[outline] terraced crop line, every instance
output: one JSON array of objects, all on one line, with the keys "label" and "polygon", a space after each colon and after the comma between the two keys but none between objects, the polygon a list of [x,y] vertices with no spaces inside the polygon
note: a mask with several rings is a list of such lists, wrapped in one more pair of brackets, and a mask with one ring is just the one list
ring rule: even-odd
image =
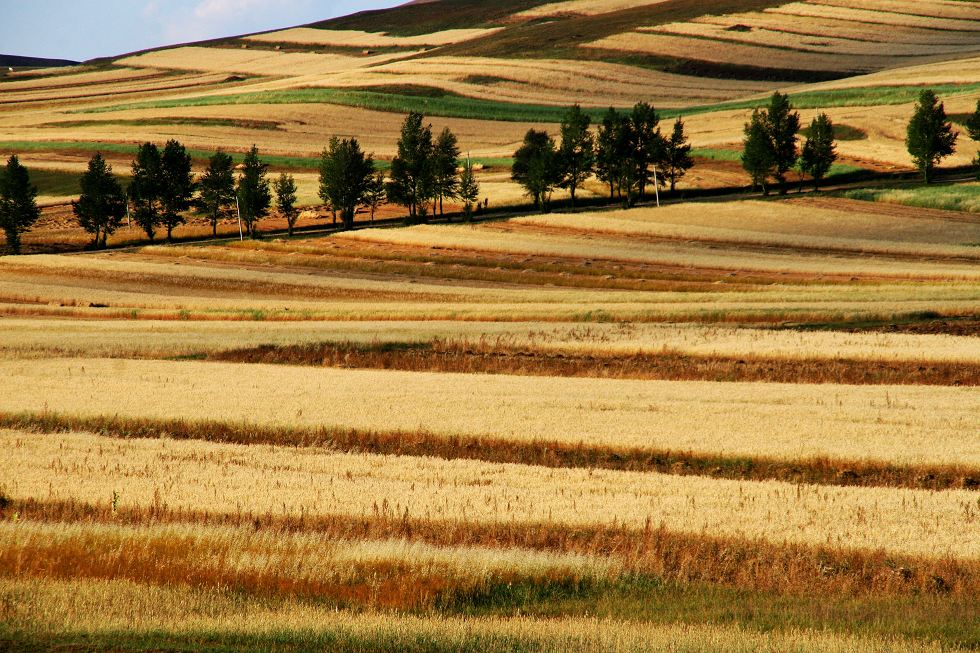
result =
[{"label": "terraced crop line", "polygon": [[[875,551],[846,550],[836,546],[777,543],[759,539],[685,533],[648,521],[644,526],[602,525],[569,526],[550,522],[482,522],[459,518],[427,519],[408,517],[386,506],[370,516],[307,514],[287,515],[249,511],[227,512],[173,508],[159,501],[139,506],[112,506],[110,501],[21,499],[13,501],[4,512],[16,515],[28,535],[48,527],[72,533],[105,531],[105,539],[135,530],[134,543],[147,539],[151,529],[174,528],[185,531],[185,549],[173,550],[168,555],[183,557],[189,544],[207,548],[206,540],[237,533],[246,542],[258,543],[279,537],[285,544],[316,539],[326,550],[358,543],[368,552],[372,544],[383,550],[386,543],[401,542],[406,549],[445,559],[465,577],[466,559],[486,558],[483,569],[522,566],[526,568],[563,569],[581,578],[612,578],[637,574],[655,577],[661,582],[706,583],[755,591],[843,596],[906,595],[969,597],[980,591],[980,560],[935,559]],[[42,551],[53,538],[34,539],[38,561],[9,556],[0,566],[23,565],[22,571],[40,577],[58,577],[58,572],[45,563]],[[109,564],[89,577],[110,577],[117,568]],[[12,531],[7,537],[16,538],[17,523],[0,529]],[[107,545],[103,558],[111,558],[113,548]],[[145,576],[166,571],[143,571]],[[211,560],[221,559],[216,550]]]},{"label": "terraced crop line", "polygon": [[0,412],[0,428],[52,435],[62,433],[85,432],[121,439],[169,439],[245,445],[265,445],[327,449],[347,453],[427,457],[571,469],[602,469],[754,481],[775,480],[834,486],[883,487],[938,490],[961,489],[980,491],[980,469],[964,465],[905,465],[871,461],[845,460],[820,457],[783,460],[760,456],[729,456],[661,449],[602,446],[554,441],[520,441],[503,438],[440,435],[424,431],[373,431],[356,429],[265,426],[240,422],[228,422],[111,417],[83,417],[54,413],[18,413]]}]

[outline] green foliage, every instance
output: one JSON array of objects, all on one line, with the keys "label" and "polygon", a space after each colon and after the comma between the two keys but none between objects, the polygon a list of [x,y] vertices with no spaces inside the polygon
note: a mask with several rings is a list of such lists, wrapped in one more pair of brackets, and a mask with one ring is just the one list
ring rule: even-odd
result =
[{"label": "green foliage", "polygon": [[576,191],[594,172],[596,155],[595,150],[595,137],[590,130],[591,118],[581,110],[581,106],[577,104],[569,108],[562,120],[560,129],[561,143],[558,152],[558,165],[561,178],[559,186],[570,191],[572,207],[575,203]]},{"label": "green foliage", "polygon": [[511,178],[522,186],[533,200],[536,207],[541,211],[545,212],[551,194],[560,181],[560,173],[558,163],[558,155],[554,140],[544,131],[532,129],[526,133],[521,147],[515,152]]},{"label": "green foliage", "polygon": [[323,153],[320,174],[320,194],[328,200],[333,208],[341,213],[344,229],[352,229],[357,208],[364,203],[368,188],[375,171],[372,155],[365,155],[356,139],[339,139],[335,137],[331,139],[329,148]]},{"label": "green foliage", "polygon": [[172,242],[172,232],[175,227],[186,222],[182,214],[190,208],[196,187],[192,176],[191,157],[184,146],[172,138],[165,145],[161,158],[160,196],[162,209],[161,221],[167,232],[167,240]]},{"label": "green foliage", "polygon": [[766,125],[773,150],[774,168],[773,175],[780,185],[780,193],[785,194],[787,190],[785,175],[796,163],[798,157],[797,134],[800,129],[800,118],[798,113],[793,111],[793,107],[787,95],[775,92],[771,98],[770,105],[766,114]]},{"label": "green foliage", "polygon": [[15,254],[20,254],[21,234],[30,230],[41,215],[36,203],[37,189],[31,182],[29,172],[19,161],[15,154],[8,159],[5,169],[0,170],[0,227],[4,232],[8,248]]},{"label": "green foliage", "polygon": [[293,176],[282,172],[274,184],[274,189],[276,196],[276,203],[279,211],[287,221],[288,235],[292,237],[294,228],[298,215],[298,211],[295,206],[297,198],[297,187]]},{"label": "green foliage", "polygon": [[787,95],[776,92],[772,95],[768,109],[756,108],[749,123],[745,125],[744,133],[742,163],[752,180],[753,187],[761,185],[764,193],[769,193],[765,182],[771,176],[779,183],[781,195],[787,192],[786,173],[796,165],[798,157],[797,134],[800,130],[799,114],[793,110],[793,106]]},{"label": "green foliage", "polygon": [[474,205],[478,204],[480,191],[479,185],[476,180],[472,163],[468,158],[464,165],[462,174],[460,178],[459,197],[464,202],[464,215],[467,222],[472,220]]},{"label": "green foliage", "polygon": [[[978,100],[975,111],[966,119],[965,124],[968,134],[972,140],[980,143],[980,100]],[[975,164],[977,167],[977,178],[980,179],[980,151],[975,160]]]},{"label": "green foliage", "polygon": [[676,182],[685,176],[686,172],[695,165],[691,154],[692,148],[685,134],[682,118],[676,118],[670,138],[665,141],[663,156],[660,164],[662,169],[665,180],[669,181],[669,186],[672,194],[675,190]]},{"label": "green foliage", "polygon": [[622,177],[621,170],[620,145],[622,133],[625,127],[625,119],[615,108],[610,108],[604,115],[599,127],[596,142],[596,176],[610,187],[610,200],[614,198],[617,185]]},{"label": "green foliage", "polygon": [[235,197],[235,183],[233,171],[233,161],[231,156],[219,150],[210,157],[207,168],[200,178],[198,185],[199,191],[199,197],[196,204],[198,211],[206,215],[212,226],[212,234],[217,236],[217,224],[223,211],[234,203]]},{"label": "green foliage", "polygon": [[245,225],[250,237],[255,238],[257,233],[257,222],[268,214],[271,203],[270,185],[266,175],[266,165],[259,159],[257,146],[253,145],[249,152],[245,157],[242,170],[237,184],[237,196],[241,218]]},{"label": "green foliage", "polygon": [[932,173],[941,160],[954,152],[957,134],[952,131],[952,126],[947,117],[943,104],[934,91],[926,89],[921,92],[912,117],[908,125],[906,140],[907,148],[917,169],[921,172],[926,183],[931,181]]},{"label": "green foliage", "polygon": [[369,178],[363,201],[365,206],[370,210],[370,218],[373,223],[375,214],[379,206],[387,200],[385,176],[381,170],[378,170]]},{"label": "green foliage", "polygon": [[423,125],[424,117],[421,113],[412,111],[406,118],[402,127],[396,155],[392,161],[390,171],[390,180],[386,188],[389,200],[407,207],[409,211],[409,222],[425,221],[428,201],[434,196],[435,180],[434,148],[431,125]]},{"label": "green foliage", "polygon": [[646,188],[652,179],[652,166],[664,158],[665,141],[659,129],[660,116],[652,106],[644,101],[635,105],[630,115],[624,142],[626,149],[621,153],[626,167],[626,186],[628,190],[628,204],[633,205],[632,190],[635,188],[641,198],[645,196]]},{"label": "green foliage", "polygon": [[161,209],[160,205],[161,157],[159,149],[155,144],[148,142],[139,146],[131,168],[132,179],[128,188],[129,200],[133,207],[132,216],[136,223],[146,234],[150,241],[154,240],[156,227],[159,226]]},{"label": "green foliage", "polygon": [[830,170],[837,157],[834,126],[831,120],[825,113],[820,113],[812,122],[808,131],[809,135],[802,149],[800,167],[803,172],[813,176],[815,189],[819,187],[820,182]]},{"label": "green foliage", "polygon": [[756,108],[753,113],[749,123],[744,126],[743,150],[741,160],[743,167],[750,176],[753,187],[761,186],[765,194],[769,193],[766,184],[767,180],[774,172],[776,167],[775,154],[770,138],[767,124],[768,122],[765,110]]},{"label": "green foliage", "polygon": [[91,158],[86,172],[80,179],[81,194],[78,200],[72,202],[72,208],[80,226],[94,237],[92,245],[96,248],[104,248],[110,235],[119,227],[126,212],[126,199],[120,184],[113,175],[111,167],[98,153]]},{"label": "green foliage", "polygon": [[440,134],[434,145],[434,198],[438,200],[440,215],[443,215],[443,199],[453,199],[458,197],[459,187],[459,180],[457,174],[459,163],[460,150],[457,137],[447,126]]}]

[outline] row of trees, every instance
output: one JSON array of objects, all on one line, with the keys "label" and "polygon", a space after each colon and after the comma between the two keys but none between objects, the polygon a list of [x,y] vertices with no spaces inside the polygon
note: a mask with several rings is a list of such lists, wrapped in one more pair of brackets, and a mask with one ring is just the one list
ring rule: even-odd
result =
[{"label": "row of trees", "polygon": [[653,107],[646,103],[638,103],[630,113],[622,113],[612,108],[607,111],[594,133],[591,128],[593,119],[577,105],[570,107],[561,121],[559,145],[547,132],[533,129],[527,132],[521,146],[514,154],[512,178],[524,188],[539,210],[545,211],[555,188],[568,189],[573,207],[578,189],[594,175],[608,186],[611,200],[618,196],[628,207],[644,196],[650,183],[660,183],[674,191],[676,183],[694,164],[682,120],[678,117],[668,138],[661,133],[659,116]]},{"label": "row of trees", "polygon": [[801,126],[799,113],[795,112],[787,95],[775,92],[767,108],[758,108],[754,110],[749,123],[745,125],[741,161],[752,182],[753,188],[761,187],[765,195],[770,191],[766,183],[771,177],[779,186],[779,192],[784,195],[788,189],[786,175],[795,168],[802,174],[811,174],[816,189],[838,158],[832,120],[823,112],[812,120],[802,151],[798,148],[798,135]]},{"label": "row of trees", "polygon": [[379,205],[386,202],[402,205],[408,210],[408,223],[425,222],[430,213],[444,215],[444,201],[462,201],[466,219],[470,218],[478,201],[479,189],[470,159],[461,165],[461,153],[456,135],[446,127],[436,138],[421,113],[411,112],[402,125],[396,155],[392,161],[388,176],[376,168],[373,156],[362,152],[357,139],[332,139],[329,146],[321,155],[319,196],[335,213],[339,212],[344,228],[352,228],[357,209],[362,207],[370,210],[372,220]]},{"label": "row of trees", "polygon": [[[82,195],[71,205],[80,226],[93,235],[93,245],[103,247],[128,214],[152,241],[159,229],[165,229],[168,241],[191,208],[208,219],[216,236],[218,223],[236,206],[244,231],[254,238],[259,220],[268,215],[274,202],[292,234],[298,217],[296,180],[285,172],[272,182],[254,144],[237,168],[231,156],[219,150],[209,160],[207,168],[195,182],[190,155],[181,143],[171,139],[161,148],[149,142],[140,146],[132,163],[132,180],[125,192],[100,154],[94,155],[80,181]],[[545,210],[555,188],[568,189],[574,206],[577,192],[593,175],[609,187],[610,198],[620,198],[628,207],[644,196],[651,182],[671,189],[694,164],[682,119],[676,119],[669,137],[661,133],[659,115],[649,104],[639,103],[628,113],[609,108],[594,131],[591,117],[578,106],[569,107],[560,125],[560,145],[545,131],[530,129],[514,156],[512,179],[520,183],[539,209]],[[409,223],[424,222],[430,214],[443,214],[444,201],[461,200],[467,220],[478,205],[479,189],[470,160],[461,165],[458,139],[447,127],[436,137],[421,113],[411,113],[403,123],[395,157],[387,177],[355,139],[332,139],[321,155],[319,196],[346,228],[352,228],[357,210],[369,209],[372,221],[379,205],[388,202],[406,207]],[[786,95],[776,92],[767,107],[756,109],[744,130],[742,163],[754,183],[766,192],[771,178],[785,194],[790,170],[811,175],[817,188],[837,158],[833,122],[821,113],[811,123],[802,149],[799,145],[800,118]],[[940,99],[931,90],[922,91],[908,126],[906,145],[926,183],[942,159],[954,153],[957,137]],[[22,236],[38,221],[37,189],[15,154],[0,171],[0,223],[9,249],[18,254]],[[965,122],[970,139],[980,142],[980,100],[975,111]]]},{"label": "row of trees", "polygon": [[[749,174],[754,188],[760,186],[768,195],[767,181],[772,178],[777,183],[781,194],[787,192],[787,172],[796,169],[801,175],[810,174],[817,189],[837,159],[833,122],[824,112],[814,118],[807,132],[807,138],[801,149],[797,146],[801,120],[787,96],[776,92],[772,97],[768,107],[756,109],[744,129],[742,165]],[[926,89],[921,92],[907,128],[906,145],[914,163],[927,184],[932,180],[934,171],[941,161],[954,153],[958,134],[954,131],[943,104],[933,91]],[[964,123],[971,140],[980,142],[980,100],[975,111]],[[975,161],[980,179],[980,152]]]}]

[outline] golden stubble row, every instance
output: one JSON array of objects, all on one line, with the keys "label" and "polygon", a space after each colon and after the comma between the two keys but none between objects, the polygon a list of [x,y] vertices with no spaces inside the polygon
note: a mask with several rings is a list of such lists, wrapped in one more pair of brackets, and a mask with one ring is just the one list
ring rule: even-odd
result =
[{"label": "golden stubble row", "polygon": [[[296,533],[215,526],[164,524],[137,526],[83,523],[45,523],[22,521],[0,521],[0,562],[6,575],[33,576],[123,577],[140,582],[163,584],[183,579],[194,584],[221,586],[252,581],[254,591],[274,589],[278,580],[311,590],[360,585],[378,586],[400,575],[439,579],[449,591],[471,590],[493,581],[537,581],[549,579],[604,580],[624,571],[623,561],[594,555],[469,546],[441,547],[417,541],[330,539],[318,533]],[[165,561],[165,565],[152,564],[154,560]]]},{"label": "golden stubble row", "polygon": [[[469,227],[430,225],[394,230],[368,229],[342,235],[341,239],[400,245],[454,248],[515,254],[530,254],[682,266],[697,268],[720,268],[734,271],[797,272],[815,274],[868,274],[898,278],[957,278],[975,280],[980,274],[977,264],[955,261],[895,260],[883,255],[842,257],[840,253],[808,252],[775,249],[764,251],[752,246],[757,237],[745,233],[740,240],[733,240],[730,233],[724,244],[710,244],[673,238],[659,241],[637,242],[622,235],[600,234],[585,236],[570,234],[542,234],[496,224]],[[930,248],[925,244],[922,248],[925,254]]]},{"label": "golden stubble row", "polygon": [[980,362],[980,345],[975,337],[932,334],[859,333],[742,328],[724,325],[599,323],[587,324],[534,322],[426,321],[301,321],[297,322],[79,319],[9,317],[0,321],[0,352],[9,357],[66,356],[126,358],[157,358],[217,352],[268,345],[285,346],[326,343],[425,343],[437,340],[471,344],[481,350],[499,348],[606,355],[680,353],[695,356],[752,357],[797,360],[857,359],[873,361]]},{"label": "golden stubble row", "polygon": [[[853,636],[823,631],[791,629],[762,633],[731,626],[676,624],[640,624],[588,618],[535,619],[527,617],[473,618],[342,612],[295,601],[246,600],[222,591],[150,586],[124,581],[71,581],[23,580],[0,578],[0,598],[11,606],[7,626],[27,634],[46,635],[167,633],[197,641],[200,636],[271,638],[278,643],[291,640],[321,649],[338,640],[385,642],[388,646],[414,645],[422,640],[436,642],[444,648],[471,646],[477,640],[490,651],[497,645],[511,651],[516,641],[526,642],[544,653],[565,653],[572,650],[636,652],[655,650],[676,653],[881,653],[955,653],[957,649],[940,645],[876,636]],[[270,641],[258,639],[257,646]]]},{"label": "golden stubble row", "polygon": [[362,518],[379,516],[476,524],[546,524],[562,526],[615,526],[639,529],[660,527],[678,533],[834,547],[844,550],[875,550],[934,559],[976,560],[980,555],[980,500],[976,492],[806,486],[780,482],[739,482],[698,477],[582,469],[554,469],[463,460],[333,453],[322,449],[232,445],[159,439],[124,440],[81,433],[50,435],[4,430],[0,438],[5,453],[0,468],[11,498],[50,501],[72,500],[97,504],[223,514],[269,516],[305,516],[338,515]]},{"label": "golden stubble row", "polygon": [[907,386],[863,386],[562,378],[341,369],[203,362],[105,359],[50,359],[0,360],[0,412],[52,412],[67,415],[169,420],[180,419],[306,428],[333,427],[385,432],[398,431],[545,443],[551,441],[590,447],[635,448],[785,459],[820,457],[847,460],[873,460],[904,464],[980,465],[980,393],[969,387]]}]

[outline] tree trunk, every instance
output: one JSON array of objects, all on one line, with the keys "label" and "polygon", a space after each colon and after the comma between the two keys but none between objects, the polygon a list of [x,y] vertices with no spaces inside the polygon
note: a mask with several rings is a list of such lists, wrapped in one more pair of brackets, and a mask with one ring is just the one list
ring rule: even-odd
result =
[{"label": "tree trunk", "polygon": [[571,183],[570,187],[571,201],[571,205],[574,209],[575,206],[576,192],[576,185]]}]

